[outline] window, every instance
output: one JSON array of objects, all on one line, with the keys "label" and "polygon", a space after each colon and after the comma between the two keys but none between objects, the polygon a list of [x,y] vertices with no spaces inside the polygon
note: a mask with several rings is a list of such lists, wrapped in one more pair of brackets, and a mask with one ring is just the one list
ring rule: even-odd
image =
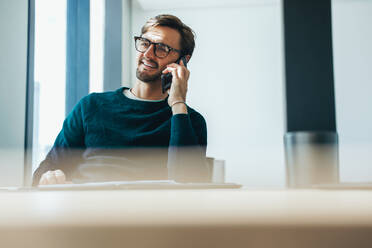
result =
[{"label": "window", "polygon": [[66,68],[66,0],[57,1],[41,0],[35,0],[35,31],[34,88],[34,114],[33,119],[34,123],[33,138],[33,148],[32,165],[34,171],[50,149],[60,129],[65,116],[65,96]]},{"label": "window", "polygon": [[[33,127],[32,172],[36,169],[43,160],[53,145],[54,141],[62,127],[63,122],[72,107],[84,96],[90,92],[103,92],[104,48],[105,0],[92,1],[86,0],[82,1],[68,0],[55,1],[43,0],[35,0],[35,26],[34,71],[34,94]],[[86,30],[89,36],[82,36],[75,30]],[[85,18],[82,23],[81,18]],[[83,55],[82,50],[86,51]],[[74,68],[83,68],[82,70]]]}]

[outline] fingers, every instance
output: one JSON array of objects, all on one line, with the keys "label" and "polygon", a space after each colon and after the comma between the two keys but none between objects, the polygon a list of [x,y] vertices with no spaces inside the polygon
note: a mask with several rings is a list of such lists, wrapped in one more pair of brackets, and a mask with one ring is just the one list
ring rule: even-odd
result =
[{"label": "fingers", "polygon": [[43,174],[39,181],[39,185],[47,185],[48,183],[47,178],[46,180],[46,176],[43,175],[45,174]]},{"label": "fingers", "polygon": [[177,68],[175,66],[171,66],[174,64],[170,64],[168,65],[167,65],[166,69],[165,69],[161,72],[164,74],[169,73],[173,73],[171,72]]},{"label": "fingers", "polygon": [[179,78],[179,74],[177,72],[177,68],[170,68],[170,72],[172,75],[174,79],[178,80]]},{"label": "fingers", "polygon": [[66,178],[64,173],[60,170],[56,170],[54,174],[58,184],[61,184],[66,182]]},{"label": "fingers", "polygon": [[183,59],[180,59],[180,64],[181,66],[185,66],[184,61],[183,63]]},{"label": "fingers", "polygon": [[[161,73],[165,74],[168,73],[172,73],[172,76],[177,78],[184,79],[188,80],[190,72],[189,71],[186,67],[173,63],[174,64],[169,64],[166,69]],[[174,71],[175,73],[175,74],[173,73]]]},{"label": "fingers", "polygon": [[50,184],[57,184],[57,181],[54,171],[48,171],[45,176],[46,178],[47,183]]},{"label": "fingers", "polygon": [[39,181],[39,185],[60,184],[62,184],[66,183],[66,177],[64,173],[60,170],[56,170],[54,171],[48,171],[42,175]]}]

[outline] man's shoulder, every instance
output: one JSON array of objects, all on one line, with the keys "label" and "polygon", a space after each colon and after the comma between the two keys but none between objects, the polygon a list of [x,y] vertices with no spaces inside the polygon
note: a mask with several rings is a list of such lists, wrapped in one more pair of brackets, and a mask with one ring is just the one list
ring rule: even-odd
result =
[{"label": "man's shoulder", "polygon": [[119,88],[119,89],[114,91],[98,92],[93,92],[86,96],[81,99],[81,103],[85,105],[89,105],[94,104],[94,105],[99,104],[104,104],[102,103],[113,101],[118,94],[118,92],[123,90],[123,88]]},{"label": "man's shoulder", "polygon": [[110,99],[114,96],[118,94],[119,91],[123,91],[123,87],[122,87],[118,89],[113,91],[99,92],[93,92],[86,96],[85,98],[88,100],[105,99],[105,98]]}]

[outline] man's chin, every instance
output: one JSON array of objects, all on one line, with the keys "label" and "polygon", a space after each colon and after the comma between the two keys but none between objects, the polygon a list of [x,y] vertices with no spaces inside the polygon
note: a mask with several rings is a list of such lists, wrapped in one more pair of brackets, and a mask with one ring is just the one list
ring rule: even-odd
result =
[{"label": "man's chin", "polygon": [[137,70],[136,75],[137,79],[138,79],[143,82],[147,83],[151,83],[159,81],[161,78],[161,73],[158,73],[153,75],[149,75],[145,73],[142,72],[142,73]]}]

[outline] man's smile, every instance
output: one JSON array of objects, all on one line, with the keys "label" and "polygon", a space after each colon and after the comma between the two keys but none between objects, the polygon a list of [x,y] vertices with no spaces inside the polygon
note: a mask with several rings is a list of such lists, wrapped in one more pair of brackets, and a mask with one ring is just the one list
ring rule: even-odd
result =
[{"label": "man's smile", "polygon": [[153,63],[149,61],[143,60],[141,62],[145,67],[147,69],[156,69],[158,67],[156,63]]}]

